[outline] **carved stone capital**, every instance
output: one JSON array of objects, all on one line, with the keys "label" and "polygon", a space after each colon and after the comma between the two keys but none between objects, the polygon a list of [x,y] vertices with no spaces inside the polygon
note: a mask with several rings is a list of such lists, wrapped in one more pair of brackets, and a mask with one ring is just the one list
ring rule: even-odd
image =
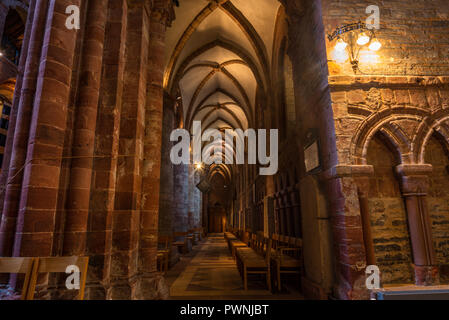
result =
[{"label": "carved stone capital", "polygon": [[368,177],[374,175],[374,170],[373,166],[369,165],[337,165],[333,167],[322,173],[320,177],[322,180],[326,180],[342,178],[347,177]]},{"label": "carved stone capital", "polygon": [[400,178],[401,185],[402,191],[404,196],[421,196],[426,195],[429,187],[429,174],[433,171],[432,165],[424,164],[420,165],[400,165],[396,167],[396,171]]}]

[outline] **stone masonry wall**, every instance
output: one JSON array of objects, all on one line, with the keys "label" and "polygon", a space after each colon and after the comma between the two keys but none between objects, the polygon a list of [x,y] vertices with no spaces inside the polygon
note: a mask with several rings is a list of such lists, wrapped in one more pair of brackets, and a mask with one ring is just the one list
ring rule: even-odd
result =
[{"label": "stone masonry wall", "polygon": [[449,159],[447,151],[443,147],[441,141],[434,135],[431,139],[426,149],[425,158],[425,162],[433,165],[433,171],[430,177],[430,187],[428,201],[432,226],[432,233],[437,260],[440,268],[440,283],[449,284],[449,195],[447,191],[447,187],[449,183]]},{"label": "stone masonry wall", "polygon": [[[379,62],[374,64],[361,62],[360,69],[365,72],[371,74],[396,75],[447,75],[449,71],[449,20],[449,3],[445,0],[420,0],[414,1],[392,0],[388,1],[372,0],[322,0],[323,18],[326,34],[332,33],[336,27],[349,23],[357,22],[360,20],[364,22],[369,15],[365,11],[369,5],[378,5],[380,9],[380,30],[375,33],[384,47],[378,52],[378,57],[373,57]],[[343,65],[330,62],[330,68],[331,74],[353,74],[349,62]],[[328,47],[328,56],[331,60],[331,48],[336,43],[330,43],[326,40]],[[370,56],[362,51],[361,59],[370,60]]]},{"label": "stone masonry wall", "polygon": [[379,267],[382,274],[382,280],[383,284],[398,283],[413,283],[413,271],[411,267],[412,260],[411,255],[410,240],[407,228],[407,217],[398,182],[394,174],[394,168],[398,163],[391,151],[377,135],[371,142],[368,151],[367,159],[369,164],[374,166],[374,174],[370,179],[369,202],[368,200],[372,228],[376,262]]}]

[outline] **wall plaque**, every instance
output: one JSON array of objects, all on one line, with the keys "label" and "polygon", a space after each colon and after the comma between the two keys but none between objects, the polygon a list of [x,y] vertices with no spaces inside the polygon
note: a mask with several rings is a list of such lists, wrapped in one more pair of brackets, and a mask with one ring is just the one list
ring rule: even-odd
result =
[{"label": "wall plaque", "polygon": [[304,153],[305,159],[305,164],[306,172],[310,172],[315,170],[319,168],[320,166],[319,150],[318,141],[316,141],[306,148]]}]

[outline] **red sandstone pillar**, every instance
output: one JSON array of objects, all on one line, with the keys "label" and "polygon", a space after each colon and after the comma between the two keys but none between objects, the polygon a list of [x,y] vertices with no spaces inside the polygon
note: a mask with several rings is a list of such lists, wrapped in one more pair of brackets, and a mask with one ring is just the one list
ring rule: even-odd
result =
[{"label": "red sandstone pillar", "polygon": [[173,175],[173,165],[170,159],[170,154],[173,144],[170,140],[170,135],[174,127],[174,108],[173,106],[174,102],[167,96],[164,100],[163,125],[161,166],[160,189],[159,214],[158,217],[159,222],[158,225],[158,236],[162,235],[171,237],[173,233],[174,213],[173,205],[174,199],[174,195],[173,184],[174,180]]},{"label": "red sandstone pillar", "polygon": [[102,66],[107,7],[107,0],[89,1],[87,12],[80,78],[73,140],[71,169],[65,220],[63,255],[71,256],[84,254],[85,249],[90,195],[96,124]]},{"label": "red sandstone pillar", "polygon": [[[28,56],[27,54],[30,42],[30,38],[32,26],[33,25],[34,13],[36,2],[35,0],[31,0],[30,2],[27,20],[25,28],[23,44],[22,45],[22,52],[19,63],[15,89],[12,104],[12,108],[9,121],[9,127],[7,136],[0,180],[0,186],[6,187],[8,181],[8,177],[15,132],[18,108],[20,100],[23,81],[23,76],[25,71],[25,67]],[[2,215],[5,197],[5,188],[0,194],[0,218]],[[0,240],[3,235],[0,228]],[[4,223],[8,225],[8,222]]]},{"label": "red sandstone pillar", "polygon": [[[23,173],[23,179],[14,247],[14,256],[48,256],[52,254],[54,223],[56,217],[62,152],[66,127],[67,113],[77,31],[67,29],[65,23],[67,16],[65,12],[67,5],[79,5],[81,1],[62,1],[50,1],[47,9],[45,5],[48,1],[38,1],[36,11],[38,24],[33,25],[33,29],[42,27],[41,23],[47,18],[43,42],[32,42],[30,46],[41,44],[35,51],[41,51],[36,62],[39,67],[37,78],[36,92],[34,97],[29,135],[25,136],[16,130],[15,138],[20,139],[19,143],[25,143],[27,156]],[[24,82],[21,99],[31,99]],[[26,101],[26,106],[31,101]],[[28,80],[25,75],[24,81]]]},{"label": "red sandstone pillar", "polygon": [[87,253],[93,263],[89,266],[90,272],[86,286],[86,298],[91,299],[110,299],[110,279],[112,236],[112,218],[114,207],[114,197],[115,193],[120,121],[120,116],[122,101],[126,38],[127,12],[126,0],[108,0],[108,15],[105,36],[103,63],[104,68],[108,68],[108,72],[104,73],[101,82],[101,96],[97,120],[96,133],[95,154],[98,158],[94,158],[91,198],[89,211],[90,219],[87,237]]},{"label": "red sandstone pillar", "polygon": [[195,204],[194,193],[194,188],[195,188],[194,184],[195,166],[193,165],[189,165],[188,168],[188,220],[188,230],[192,229],[193,228],[194,220],[194,208]]},{"label": "red sandstone pillar", "polygon": [[146,6],[146,1],[142,0],[128,1],[126,38],[122,104],[120,118],[119,158],[117,164],[115,198],[114,210],[112,220],[112,239],[111,282],[112,290],[111,299],[133,299],[137,297],[139,232],[140,218],[142,175],[141,170],[143,137],[144,133],[144,122],[147,81],[148,47],[148,29],[149,19]]},{"label": "red sandstone pillar", "polygon": [[102,64],[107,7],[107,0],[89,1],[87,11],[85,37],[83,47],[82,60],[74,131],[70,180],[70,184],[68,189],[64,236],[63,255],[84,255],[85,247],[90,195],[96,124]]},{"label": "red sandstone pillar", "polygon": [[184,164],[174,165],[174,226],[174,232],[187,232],[188,205],[188,166]]},{"label": "red sandstone pillar", "polygon": [[9,136],[13,140],[9,149],[10,153],[9,170],[4,173],[4,177],[7,182],[4,193],[4,199],[2,221],[0,228],[0,256],[10,256],[12,253],[13,242],[19,208],[19,203],[21,195],[21,190],[23,174],[23,167],[25,163],[27,155],[27,144],[28,140],[34,100],[41,53],[42,43],[45,31],[47,5],[47,1],[37,1],[35,8],[29,14],[33,14],[32,27],[27,43],[28,51],[22,50],[22,56],[26,56],[23,78],[17,85],[21,90],[20,96],[16,95],[13,107],[16,115],[14,133]]},{"label": "red sandstone pillar", "polygon": [[434,285],[439,283],[439,273],[432,240],[431,229],[426,199],[429,181],[428,176],[432,170],[432,165],[399,165],[396,169],[401,178],[401,187],[406,206],[410,234],[412,246],[416,285]]},{"label": "red sandstone pillar", "polygon": [[153,286],[148,278],[155,278],[153,273],[157,271],[156,261],[157,257],[157,240],[159,205],[161,158],[162,142],[163,104],[164,95],[163,88],[163,81],[165,58],[165,32],[167,27],[171,22],[173,15],[171,11],[172,1],[160,0],[154,1],[151,9],[149,31],[148,73],[145,115],[144,156],[142,171],[142,180],[139,246],[139,271],[142,276],[141,288],[143,296],[150,294]]}]

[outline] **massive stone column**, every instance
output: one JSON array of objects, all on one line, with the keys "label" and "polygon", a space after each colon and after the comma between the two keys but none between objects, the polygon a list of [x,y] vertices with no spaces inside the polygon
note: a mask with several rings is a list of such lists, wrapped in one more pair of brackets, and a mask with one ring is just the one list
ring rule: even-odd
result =
[{"label": "massive stone column", "polygon": [[115,206],[112,221],[112,252],[111,271],[112,299],[133,299],[138,297],[138,261],[140,218],[142,174],[141,170],[144,129],[144,122],[147,84],[149,20],[148,11],[144,0],[137,0],[132,2],[128,1],[126,40],[122,103],[120,121],[119,155],[116,174]]},{"label": "massive stone column", "polygon": [[[10,124],[10,132],[5,154],[11,155],[4,161],[4,165],[8,164],[8,169],[2,172],[2,182],[5,182],[3,210],[2,215],[2,220],[0,228],[0,256],[10,256],[12,253],[13,242],[17,219],[23,174],[22,168],[26,161],[27,143],[34,99],[34,95],[36,91],[36,85],[43,38],[45,31],[47,2],[38,2],[31,9],[29,14],[33,16],[29,39],[25,39],[24,46],[22,53],[21,63],[26,63],[23,67],[23,76],[22,81],[18,82],[13,107],[13,118]],[[26,62],[22,61],[26,56]],[[17,93],[20,88],[20,94]]]},{"label": "massive stone column", "polygon": [[[159,204],[158,227],[158,237],[162,236],[167,237],[172,237],[173,233],[175,220],[174,211],[175,206],[174,181],[174,167],[170,158],[170,154],[173,144],[170,140],[171,133],[175,126],[174,117],[174,102],[167,94],[164,100],[162,144],[161,169],[160,178],[160,195]],[[177,247],[174,246],[170,248],[169,261],[170,266],[176,264],[179,259],[179,255]]]},{"label": "massive stone column", "polygon": [[188,193],[189,189],[188,180],[188,165],[181,164],[174,166],[174,203],[173,207],[174,211],[174,222],[173,226],[174,232],[187,232],[188,230],[187,222],[188,214]]},{"label": "massive stone column", "polygon": [[[321,1],[306,1],[282,0],[288,20],[288,55],[292,63],[296,112],[296,121],[298,128],[298,148],[304,149],[306,141],[313,139],[319,142],[320,168],[331,178],[321,177],[316,174],[307,174],[304,163],[304,154],[300,151],[300,173],[299,180],[302,216],[304,228],[303,242],[306,273],[303,283],[304,292],[307,297],[325,299],[332,290],[333,272],[332,249],[332,235],[335,242],[345,240],[341,244],[335,245],[337,276],[337,285],[334,291],[341,299],[359,299],[364,293],[359,283],[363,274],[359,269],[365,263],[362,230],[357,215],[359,211],[348,210],[346,206],[353,205],[352,201],[346,202],[343,189],[352,187],[350,179],[342,179],[333,174],[333,170],[339,163],[328,79],[325,32],[322,20]],[[359,223],[358,228],[351,228],[355,223]],[[314,105],[312,113],[310,107]],[[355,191],[350,189],[351,194]]]},{"label": "massive stone column", "polygon": [[173,143],[170,140],[170,135],[174,127],[174,114],[173,103],[166,97],[164,104],[163,123],[162,146],[160,186],[159,212],[158,234],[164,236],[172,236],[173,232],[174,214],[174,188],[173,165],[170,159],[170,154]]},{"label": "massive stone column", "polygon": [[78,95],[75,114],[76,114],[72,150],[72,157],[69,188],[68,189],[65,220],[63,255],[71,256],[84,254],[86,243],[86,235],[88,219],[92,172],[96,125],[103,56],[103,51],[108,5],[108,0],[89,1],[88,3],[82,58]]},{"label": "massive stone column", "polygon": [[107,299],[111,298],[110,281],[112,237],[112,220],[116,182],[116,173],[118,157],[118,150],[121,106],[123,97],[125,53],[127,20],[127,0],[108,0],[108,18],[106,29],[103,62],[103,66],[109,70],[102,75],[100,100],[97,120],[95,144],[95,156],[93,164],[92,181],[93,182],[89,209],[90,221],[88,228],[86,253],[90,256],[89,274],[86,287],[86,299]]},{"label": "massive stone column", "polygon": [[439,283],[439,269],[436,260],[431,231],[430,219],[428,211],[426,198],[429,186],[429,179],[428,175],[432,172],[432,165],[401,165],[396,168],[397,173],[401,178],[401,183],[402,193],[405,200],[406,207],[413,254],[413,258],[415,273],[415,283],[422,286],[429,285],[435,285]]},{"label": "massive stone column", "polygon": [[164,94],[163,89],[163,80],[165,59],[165,35],[166,29],[170,24],[174,15],[171,1],[165,0],[152,1],[149,25],[149,43],[147,77],[147,93],[145,111],[145,133],[143,142],[144,154],[142,173],[142,180],[139,246],[139,272],[142,278],[140,291],[143,298],[150,298],[154,291],[155,272],[157,271],[157,242],[158,225],[161,159],[162,139],[163,107]]},{"label": "massive stone column", "polygon": [[0,184],[2,187],[0,194],[0,255],[10,252],[12,245],[12,237],[14,232],[15,218],[7,215],[3,215],[4,202],[9,173],[16,126],[17,118],[23,83],[23,76],[25,72],[26,62],[32,55],[28,55],[29,49],[32,26],[34,19],[34,14],[36,1],[32,0],[29,7],[28,16],[22,46],[22,52],[18,67],[18,72],[12,105],[12,108],[9,120],[9,126],[3,159],[2,169],[0,179]]},{"label": "massive stone column", "polygon": [[193,165],[189,165],[188,168],[188,223],[188,230],[194,229],[195,211],[195,166]]},{"label": "massive stone column", "polygon": [[196,187],[197,185],[200,181],[200,172],[195,172],[194,179],[194,228],[199,228],[201,225],[201,208],[202,200],[201,191]]},{"label": "massive stone column", "polygon": [[[65,25],[66,17],[65,8],[69,5],[79,5],[81,1],[61,1],[57,2],[37,1],[27,58],[24,76],[12,152],[10,176],[14,175],[17,182],[11,185],[10,190],[6,194],[5,210],[10,213],[17,212],[18,217],[15,236],[13,256],[48,256],[52,254],[54,223],[56,218],[61,162],[65,131],[74,53],[77,31],[67,29]],[[18,183],[22,179],[22,186]]]}]

